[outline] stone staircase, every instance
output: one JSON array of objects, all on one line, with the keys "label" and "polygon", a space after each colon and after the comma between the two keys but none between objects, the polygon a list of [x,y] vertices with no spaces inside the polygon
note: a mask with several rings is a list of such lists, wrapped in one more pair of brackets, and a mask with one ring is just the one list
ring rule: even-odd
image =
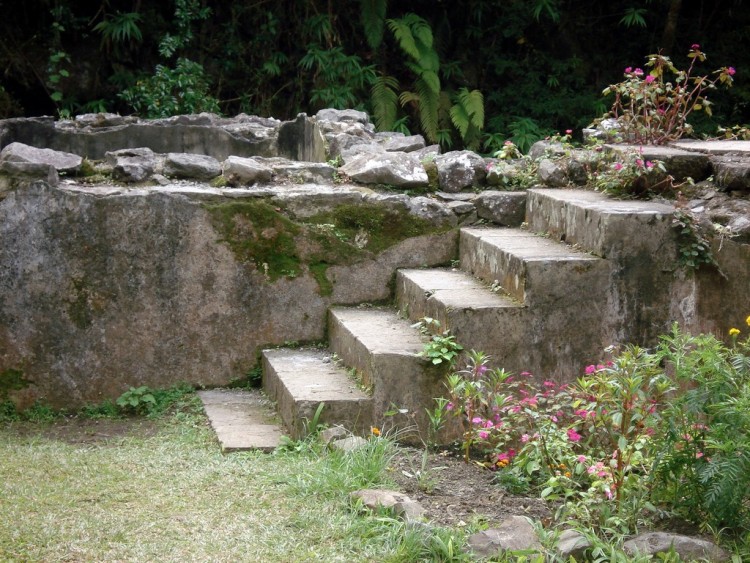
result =
[{"label": "stone staircase", "polygon": [[514,372],[529,371],[543,379],[570,380],[578,376],[585,365],[600,360],[604,347],[614,342],[642,342],[653,338],[669,325],[665,305],[672,296],[676,250],[671,227],[672,206],[649,202],[613,201],[598,193],[580,190],[535,189],[528,192],[525,228],[462,228],[460,233],[459,268],[397,271],[394,308],[334,307],[328,313],[329,350],[279,349],[263,351],[263,386],[270,399],[276,401],[282,422],[293,437],[302,436],[305,421],[312,420],[320,403],[325,403],[319,420],[326,424],[341,424],[358,433],[368,433],[370,426],[381,426],[388,411],[399,408],[406,424],[416,424],[424,434],[428,425],[425,409],[433,407],[433,398],[444,394],[443,373],[419,356],[425,339],[413,323],[426,316],[438,319],[466,349],[480,350],[491,355],[493,364]]}]

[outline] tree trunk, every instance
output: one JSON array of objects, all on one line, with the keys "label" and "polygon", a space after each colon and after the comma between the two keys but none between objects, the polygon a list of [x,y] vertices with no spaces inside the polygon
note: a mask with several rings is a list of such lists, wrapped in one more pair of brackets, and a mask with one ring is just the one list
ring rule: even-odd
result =
[{"label": "tree trunk", "polygon": [[670,0],[670,6],[662,36],[660,48],[664,55],[671,55],[675,45],[677,26],[682,3],[682,0]]}]

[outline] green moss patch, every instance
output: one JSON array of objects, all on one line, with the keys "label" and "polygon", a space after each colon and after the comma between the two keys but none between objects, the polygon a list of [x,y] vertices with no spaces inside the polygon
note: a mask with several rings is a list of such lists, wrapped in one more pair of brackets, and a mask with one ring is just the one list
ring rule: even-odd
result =
[{"label": "green moss patch", "polygon": [[28,387],[32,383],[25,379],[23,371],[18,369],[11,368],[0,372],[0,400],[7,400],[11,391],[20,390]]},{"label": "green moss patch", "polygon": [[411,215],[405,207],[374,203],[358,205],[346,204],[338,206],[331,211],[314,216],[303,222],[294,221],[283,214],[283,210],[264,201],[256,200],[206,205],[223,242],[229,245],[238,260],[253,264],[273,282],[281,277],[294,277],[308,272],[318,283],[321,296],[332,295],[333,285],[327,274],[331,266],[348,265],[371,258],[383,251],[409,238],[434,233],[445,232],[448,228]]}]

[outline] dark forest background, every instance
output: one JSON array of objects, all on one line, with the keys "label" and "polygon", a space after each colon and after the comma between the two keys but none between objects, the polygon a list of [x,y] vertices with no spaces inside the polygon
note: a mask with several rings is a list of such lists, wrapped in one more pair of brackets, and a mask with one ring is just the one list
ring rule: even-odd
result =
[{"label": "dark forest background", "polygon": [[697,43],[709,57],[700,67],[705,74],[730,64],[738,70],[732,90],[712,93],[714,116],[699,115],[692,121],[698,132],[711,135],[718,125],[747,124],[750,120],[750,2],[685,0],[603,0],[337,1],[257,0],[212,2],[205,0],[0,0],[0,118],[41,115],[68,116],[86,112],[106,111],[155,117],[206,110],[231,115],[244,113],[288,119],[303,111],[311,114],[324,107],[356,108],[368,111],[381,129],[418,132],[450,149],[465,146],[489,152],[509,137],[522,147],[551,132],[582,128],[609,109],[601,89],[622,78],[623,68],[643,66],[646,55],[662,50],[680,67],[687,67],[690,46]]}]

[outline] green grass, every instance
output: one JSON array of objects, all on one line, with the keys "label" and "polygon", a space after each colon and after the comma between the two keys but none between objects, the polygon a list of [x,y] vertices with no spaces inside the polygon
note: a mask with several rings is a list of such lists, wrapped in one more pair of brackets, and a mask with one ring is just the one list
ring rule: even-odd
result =
[{"label": "green grass", "polygon": [[312,446],[271,455],[251,452],[222,455],[202,416],[183,412],[157,420],[156,435],[138,432],[106,442],[72,444],[49,437],[49,423],[12,422],[0,426],[0,561],[324,561],[414,561],[423,559],[411,545],[413,538],[402,523],[381,514],[357,513],[347,496],[355,488],[382,484],[382,470],[393,452],[388,445],[368,447],[367,453],[352,457],[327,454]]}]

